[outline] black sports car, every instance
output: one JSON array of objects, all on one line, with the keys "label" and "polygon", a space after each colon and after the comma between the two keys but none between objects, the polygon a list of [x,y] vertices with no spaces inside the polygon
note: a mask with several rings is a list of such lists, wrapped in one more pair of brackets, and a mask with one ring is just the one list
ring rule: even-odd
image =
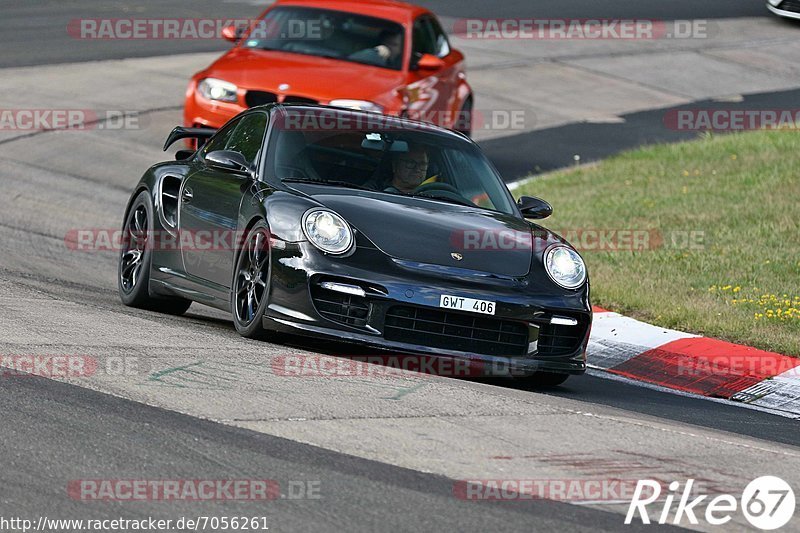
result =
[{"label": "black sports car", "polygon": [[252,339],[280,332],[343,340],[397,352],[460,358],[552,386],[585,369],[585,353],[592,318],[586,267],[577,252],[559,236],[526,220],[549,217],[553,209],[545,201],[525,196],[516,203],[497,173],[473,142],[461,134],[430,125],[371,113],[319,106],[275,104],[247,109],[217,131],[177,127],[169,136],[164,150],[181,137],[194,139],[200,149],[177,151],[176,160],[151,166],[137,185],[125,212],[118,278],[121,300],[127,305],[176,314],[184,313],[193,301],[231,312],[237,332]]}]

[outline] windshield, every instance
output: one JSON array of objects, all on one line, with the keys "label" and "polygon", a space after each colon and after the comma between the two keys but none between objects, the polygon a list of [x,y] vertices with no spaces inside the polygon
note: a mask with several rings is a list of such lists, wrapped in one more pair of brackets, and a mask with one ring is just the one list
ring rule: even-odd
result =
[{"label": "windshield", "polygon": [[368,190],[389,195],[409,196],[512,214],[516,213],[506,188],[494,169],[475,145],[455,136],[437,132],[425,126],[377,114],[353,113],[343,110],[290,108],[282,110],[277,115],[268,151],[267,174],[287,183],[309,182],[317,184]]},{"label": "windshield", "polygon": [[244,47],[312,55],[377,66],[397,70],[402,68],[404,41],[403,27],[399,24],[383,19],[330,10],[294,7],[276,7],[268,12],[265,16],[252,30],[243,44]]}]

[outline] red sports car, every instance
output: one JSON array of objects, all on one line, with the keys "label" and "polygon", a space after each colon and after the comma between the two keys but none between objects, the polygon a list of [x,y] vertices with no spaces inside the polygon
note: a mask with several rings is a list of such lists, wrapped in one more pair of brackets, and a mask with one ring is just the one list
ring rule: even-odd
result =
[{"label": "red sports car", "polygon": [[237,44],[207,68],[194,75],[187,89],[185,107],[185,126],[218,128],[248,107],[275,102],[324,104],[422,120],[470,134],[473,96],[464,74],[462,53],[451,47],[447,36],[434,14],[424,8],[390,0],[278,0],[247,28],[226,27],[222,35]]}]

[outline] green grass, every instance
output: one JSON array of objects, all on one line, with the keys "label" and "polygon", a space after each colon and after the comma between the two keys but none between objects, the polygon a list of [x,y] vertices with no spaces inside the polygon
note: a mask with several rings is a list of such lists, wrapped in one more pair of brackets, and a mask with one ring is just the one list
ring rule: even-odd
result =
[{"label": "green grass", "polygon": [[[664,241],[648,250],[611,252],[586,249],[581,252],[587,263],[592,283],[592,303],[662,326],[692,332],[800,357],[800,131],[761,131],[719,136],[704,136],[693,142],[649,147],[620,155],[594,166],[564,171],[532,180],[515,191],[515,195],[536,195],[554,205],[554,215],[541,224],[566,236],[575,229],[617,229],[656,230]],[[685,247],[684,238],[692,232],[703,237],[702,246]]]}]

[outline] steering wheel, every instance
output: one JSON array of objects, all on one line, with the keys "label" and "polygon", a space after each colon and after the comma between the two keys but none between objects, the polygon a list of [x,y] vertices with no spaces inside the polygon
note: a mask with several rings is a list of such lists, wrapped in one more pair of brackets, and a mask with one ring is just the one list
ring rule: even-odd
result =
[{"label": "steering wheel", "polygon": [[438,182],[433,182],[431,183],[423,184],[416,188],[413,192],[415,194],[419,194],[424,192],[433,191],[445,191],[453,193],[460,195],[459,191],[453,186],[446,183]]}]

